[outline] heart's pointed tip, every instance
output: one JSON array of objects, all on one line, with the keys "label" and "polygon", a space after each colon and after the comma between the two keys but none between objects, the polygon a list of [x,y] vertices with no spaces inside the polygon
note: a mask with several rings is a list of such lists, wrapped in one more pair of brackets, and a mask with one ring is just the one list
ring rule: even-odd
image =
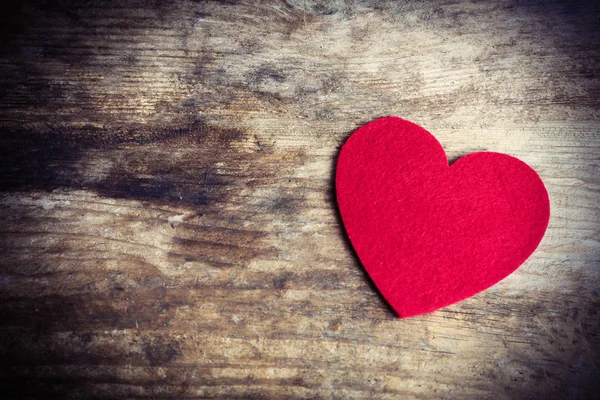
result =
[{"label": "heart's pointed tip", "polygon": [[392,309],[396,315],[397,318],[402,319],[406,319],[414,317],[422,314],[425,313],[421,311],[407,310],[403,310],[392,307]]},{"label": "heart's pointed tip", "polygon": [[[405,302],[401,304],[397,303],[395,306],[389,305],[399,319],[406,319],[425,315],[433,313],[453,303],[447,304],[446,305],[440,304],[412,304],[409,302]],[[459,302],[463,300],[454,301]]]},{"label": "heart's pointed tip", "polygon": [[396,311],[396,316],[400,319],[407,319],[418,316],[426,313],[424,312],[400,312]]}]

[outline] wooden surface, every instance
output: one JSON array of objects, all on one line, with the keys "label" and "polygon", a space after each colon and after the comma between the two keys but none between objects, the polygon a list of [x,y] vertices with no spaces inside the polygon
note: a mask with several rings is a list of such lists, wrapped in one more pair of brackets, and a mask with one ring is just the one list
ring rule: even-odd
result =
[{"label": "wooden surface", "polygon": [[[600,89],[600,12],[594,3],[569,2],[341,1],[86,1],[17,1],[0,9],[0,189],[0,388],[3,398],[161,399],[165,398],[548,399],[591,399],[600,397]],[[551,225],[539,249],[515,274],[474,298],[425,316],[400,321],[377,294],[345,239],[332,192],[335,158],[343,141],[361,124],[384,115],[398,115],[424,126],[438,137],[451,160],[475,150],[492,150],[517,156],[539,171],[548,188],[552,205]]]}]

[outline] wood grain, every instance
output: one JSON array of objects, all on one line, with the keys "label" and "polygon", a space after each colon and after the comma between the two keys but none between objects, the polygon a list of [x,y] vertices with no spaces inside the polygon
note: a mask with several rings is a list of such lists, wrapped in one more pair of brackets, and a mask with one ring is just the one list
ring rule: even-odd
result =
[{"label": "wood grain", "polygon": [[[600,9],[592,2],[457,2],[440,0],[418,3],[377,0],[210,1],[45,2],[40,0],[2,6],[0,14],[0,233],[0,389],[3,398],[245,398],[592,399],[600,394],[600,172]],[[367,278],[346,239],[336,209],[333,190],[334,163],[342,142],[361,124],[383,115],[398,115],[424,126],[438,137],[452,160],[475,150],[492,150],[517,156],[539,171],[548,188],[552,206],[551,225],[539,249],[517,272],[484,293],[433,314],[398,321]]]}]

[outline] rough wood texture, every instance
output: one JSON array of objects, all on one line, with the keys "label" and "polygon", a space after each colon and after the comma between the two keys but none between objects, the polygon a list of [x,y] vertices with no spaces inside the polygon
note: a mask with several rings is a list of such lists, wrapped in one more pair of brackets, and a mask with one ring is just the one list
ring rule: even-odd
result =
[{"label": "rough wood texture", "polygon": [[[143,1],[88,2],[74,1],[27,1],[1,6],[0,109],[0,232],[0,388],[3,398],[397,398],[592,399],[600,394],[600,201],[600,64],[599,9],[591,2],[457,2],[440,0],[416,4],[399,1]],[[335,208],[332,178],[336,155],[345,138],[361,124],[383,115],[399,115],[422,125],[436,135],[452,159],[476,150],[493,150],[517,156],[538,170],[548,187],[552,205],[551,224],[539,250],[520,270],[493,288],[469,300],[426,316],[398,321],[370,283],[347,242]]]}]

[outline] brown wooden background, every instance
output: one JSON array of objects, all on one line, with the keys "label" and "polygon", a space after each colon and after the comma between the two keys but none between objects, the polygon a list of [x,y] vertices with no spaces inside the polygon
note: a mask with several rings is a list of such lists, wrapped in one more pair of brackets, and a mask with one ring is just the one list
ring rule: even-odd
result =
[{"label": "brown wooden background", "polygon": [[[104,398],[109,399],[232,398],[591,399],[600,397],[600,106],[600,12],[594,2],[548,1],[413,2],[377,0],[199,1],[43,1],[3,2],[0,8],[0,365],[0,398]],[[552,202],[552,221],[540,248],[522,268],[493,288],[466,301],[431,314],[398,321],[366,277],[344,236],[332,192],[335,158],[344,139],[361,124],[384,115],[398,115],[422,125],[436,135],[452,159],[476,150],[492,150],[517,156],[535,168],[546,182]]]}]

